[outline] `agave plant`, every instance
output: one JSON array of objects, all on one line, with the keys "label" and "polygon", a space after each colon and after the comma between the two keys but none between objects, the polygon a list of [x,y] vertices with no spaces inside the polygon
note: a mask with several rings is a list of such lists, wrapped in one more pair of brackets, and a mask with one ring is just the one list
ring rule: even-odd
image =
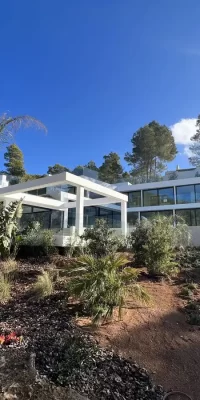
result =
[{"label": "agave plant", "polygon": [[91,315],[94,323],[98,323],[102,320],[112,317],[115,306],[118,307],[119,317],[120,319],[123,305],[128,294],[130,294],[139,300],[148,301],[148,295],[137,282],[138,274],[138,270],[125,266],[128,262],[127,259],[122,256],[116,255],[109,256],[102,258],[96,258],[89,255],[79,257],[75,264],[70,267],[69,272],[71,278],[68,289],[71,296],[84,302],[86,308]]},{"label": "agave plant", "polygon": [[18,219],[21,217],[22,213],[22,200],[18,201],[11,202],[7,207],[2,207],[0,210],[0,251],[1,257],[2,259],[6,259],[10,257],[11,247],[15,247],[16,238],[16,234],[18,225]]}]

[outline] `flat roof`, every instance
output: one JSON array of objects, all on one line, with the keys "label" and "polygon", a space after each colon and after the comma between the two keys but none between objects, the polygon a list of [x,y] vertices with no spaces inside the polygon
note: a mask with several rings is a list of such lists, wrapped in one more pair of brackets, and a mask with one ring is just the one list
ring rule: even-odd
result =
[{"label": "flat roof", "polygon": [[[84,199],[84,206],[91,205],[94,203],[99,205],[113,203],[123,201],[128,202],[128,196],[113,189],[109,187],[98,184],[94,182],[67,172],[62,173],[26,182],[8,186],[6,187],[0,188],[0,198],[2,199],[6,198],[11,200],[24,199],[25,204],[35,205],[47,208],[60,209],[66,208],[67,201],[61,201],[45,197],[32,195],[25,192],[37,189],[53,186],[57,186],[63,184],[69,184],[78,187],[82,187],[86,190],[100,195],[101,196],[105,196],[95,199]],[[76,202],[73,202],[74,207],[76,207]],[[73,195],[74,201],[77,195]]]}]

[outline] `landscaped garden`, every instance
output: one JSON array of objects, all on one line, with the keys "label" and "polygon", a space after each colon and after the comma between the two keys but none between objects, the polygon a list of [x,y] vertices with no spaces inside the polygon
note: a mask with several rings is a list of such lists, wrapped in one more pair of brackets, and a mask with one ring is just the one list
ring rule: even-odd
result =
[{"label": "landscaped garden", "polygon": [[[0,332],[2,388],[0,399],[12,398],[51,399],[74,398],[66,391],[73,390],[90,399],[137,399],[160,400],[164,398],[164,393],[173,389],[184,391],[197,400],[200,392],[198,373],[200,366],[199,328],[200,324],[200,250],[191,248],[188,227],[181,221],[173,221],[168,218],[157,218],[150,221],[142,220],[127,239],[115,237],[104,221],[98,221],[93,229],[86,229],[82,238],[82,244],[78,248],[71,246],[63,250],[54,247],[52,232],[41,229],[40,224],[33,224],[21,232],[18,232],[18,220],[21,214],[21,202],[16,202],[1,210],[0,217],[0,250],[1,254],[0,271]],[[22,380],[21,366],[24,362],[27,366],[24,381]],[[15,364],[15,375],[9,366]],[[10,372],[11,379],[7,378],[7,367]],[[40,393],[43,385],[45,395]],[[27,384],[30,388],[26,396]],[[28,379],[27,370],[31,370]]]}]

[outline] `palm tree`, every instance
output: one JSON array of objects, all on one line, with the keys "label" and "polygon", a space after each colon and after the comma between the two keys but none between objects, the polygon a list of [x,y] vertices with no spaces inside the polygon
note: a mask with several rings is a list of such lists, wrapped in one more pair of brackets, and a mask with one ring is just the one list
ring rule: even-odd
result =
[{"label": "palm tree", "polygon": [[27,115],[18,116],[14,117],[9,117],[5,112],[0,118],[0,143],[3,144],[9,143],[9,142],[13,137],[14,132],[15,132],[23,126],[25,127],[29,127],[34,126],[38,129],[41,129],[47,132],[47,129],[43,123],[34,117]]}]

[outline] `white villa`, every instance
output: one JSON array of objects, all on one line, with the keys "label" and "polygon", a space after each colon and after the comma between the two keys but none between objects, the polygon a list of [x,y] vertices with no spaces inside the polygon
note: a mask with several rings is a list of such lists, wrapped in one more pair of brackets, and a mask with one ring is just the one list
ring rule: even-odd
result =
[{"label": "white villa", "polygon": [[[96,172],[84,168],[73,173],[66,172],[11,186],[6,175],[0,175],[0,199],[5,205],[14,200],[23,198],[23,213],[21,221],[22,226],[26,226],[31,221],[35,220],[40,222],[42,227],[55,230],[55,245],[60,246],[66,246],[70,237],[82,234],[85,227],[93,226],[96,219],[102,218],[106,219],[112,229],[121,234],[126,236],[133,228],[137,219],[144,217],[149,218],[158,214],[170,216],[175,215],[182,216],[191,229],[193,245],[200,245],[200,178],[194,169],[179,170],[175,180],[166,174],[163,181],[131,185],[128,181],[110,185],[98,180]],[[175,171],[171,171],[171,176],[175,177]]]}]

